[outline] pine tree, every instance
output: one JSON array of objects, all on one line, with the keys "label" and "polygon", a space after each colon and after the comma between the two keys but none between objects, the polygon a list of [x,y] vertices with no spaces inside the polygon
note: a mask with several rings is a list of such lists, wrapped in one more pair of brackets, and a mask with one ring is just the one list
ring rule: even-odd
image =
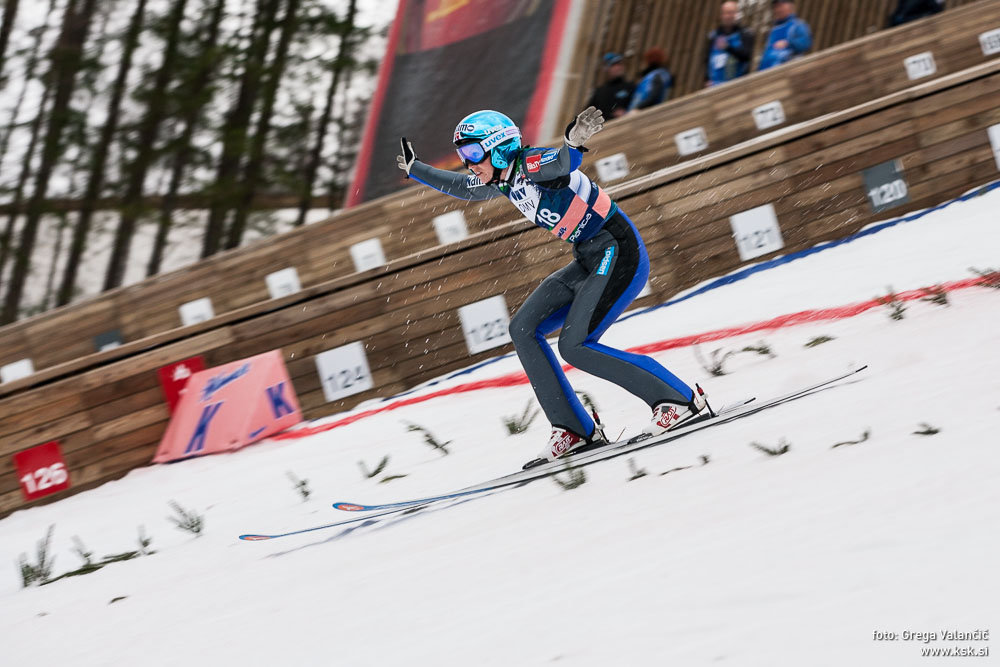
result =
[{"label": "pine tree", "polygon": [[217,253],[223,240],[226,218],[236,201],[235,194],[237,176],[245,149],[247,131],[260,89],[265,60],[269,49],[271,34],[274,30],[280,0],[257,0],[252,36],[247,51],[237,99],[226,116],[222,130],[222,152],[218,163],[216,179],[210,193],[209,213],[204,235],[201,257],[205,258]]},{"label": "pine tree", "polygon": [[10,121],[4,131],[3,137],[0,141],[0,174],[3,173],[3,166],[7,153],[11,137],[17,126],[20,112],[30,87],[35,78],[35,73],[39,62],[41,62],[40,54],[45,35],[49,28],[50,18],[55,9],[56,0],[51,0],[43,23],[32,31],[36,37],[28,55],[20,91],[10,115]]},{"label": "pine tree", "polygon": [[47,112],[51,89],[45,88],[36,116],[31,125],[29,143],[24,154],[20,172],[10,205],[10,212],[3,233],[0,237],[0,277],[3,276],[12,245],[11,241],[17,217],[23,213],[24,194],[31,177],[31,166],[34,161],[39,139]]},{"label": "pine tree", "polygon": [[126,32],[118,72],[112,88],[112,94],[108,105],[107,116],[98,142],[94,149],[90,167],[87,188],[82,200],[64,273],[57,297],[57,305],[66,305],[72,298],[79,267],[89,234],[92,218],[104,185],[106,165],[110,147],[118,127],[119,118],[133,55],[143,28],[146,0],[139,0]]},{"label": "pine tree", "polygon": [[0,89],[4,88],[6,81],[3,73],[6,62],[6,53],[9,42],[10,35],[17,16],[19,0],[6,0],[3,13],[2,21],[0,21]]},{"label": "pine tree", "polygon": [[[0,281],[3,276],[10,250],[14,227],[22,205],[24,191],[30,176],[30,166],[33,160],[51,88],[45,87],[34,119],[31,123],[29,131],[29,144],[22,157],[22,165],[10,205],[10,213],[0,235]],[[43,25],[35,29],[35,41],[28,56],[22,88],[11,114],[11,119],[0,142],[0,173],[3,173],[2,165],[8,149],[10,137],[16,129],[18,118],[28,90],[34,80],[36,68],[41,61],[40,54],[45,34],[49,27],[49,20],[55,8],[56,0],[51,0]]]},{"label": "pine tree", "polygon": [[70,104],[95,7],[97,0],[68,0],[60,35],[51,55],[50,85],[54,86],[53,103],[43,143],[41,160],[34,181],[34,191],[27,207],[26,221],[21,233],[15,262],[0,318],[0,324],[10,323],[17,319],[40,222],[44,210],[52,173],[63,147],[63,133],[70,116]]},{"label": "pine tree", "polygon": [[127,181],[121,204],[121,214],[114,238],[112,253],[106,272],[103,289],[107,290],[122,285],[131,245],[137,221],[143,209],[144,184],[148,171],[154,160],[157,141],[166,112],[165,100],[174,72],[187,0],[175,0],[167,21],[167,34],[162,61],[156,73],[148,94],[146,110],[140,123],[137,135],[137,154],[127,169]]},{"label": "pine tree", "polygon": [[331,82],[327,90],[324,108],[318,123],[316,140],[311,151],[305,172],[295,225],[300,226],[304,224],[308,212],[312,206],[313,190],[325,145],[326,137],[332,116],[335,98],[340,85],[341,78],[353,49],[352,42],[354,38],[355,28],[356,0],[350,0],[346,16],[341,31],[338,53],[332,64]]},{"label": "pine tree", "polygon": [[241,182],[238,190],[240,195],[226,241],[226,249],[239,247],[245,229],[251,203],[261,174],[267,137],[270,132],[276,96],[286,66],[290,44],[297,29],[299,0],[288,0],[283,18],[279,41],[268,72],[262,98],[262,105],[248,157],[245,163]]},{"label": "pine tree", "polygon": [[[353,101],[345,94],[342,101],[341,110],[336,123],[338,128],[336,151],[332,165],[327,199],[329,210],[333,211],[343,205],[347,176],[351,165],[355,160],[369,105],[370,99],[357,99]],[[345,72],[344,90],[350,90],[354,74],[359,72],[372,76],[378,71],[378,61],[371,58],[361,61],[351,58]],[[359,33],[359,39],[368,36],[371,28],[355,28]]]},{"label": "pine tree", "polygon": [[226,0],[216,0],[200,43],[199,53],[189,78],[182,83],[176,96],[181,105],[180,115],[181,133],[174,143],[176,147],[170,165],[170,177],[168,189],[162,201],[155,240],[146,271],[147,277],[159,273],[172,223],[172,219],[185,172],[195,153],[192,140],[201,120],[204,108],[213,97],[212,81],[218,64],[217,59],[220,53],[219,36]]},{"label": "pine tree", "polygon": [[[332,211],[343,206],[345,196],[347,176],[356,157],[359,143],[369,105],[369,101],[361,99],[354,100],[353,108],[350,100],[344,97],[341,114],[337,121],[338,130],[337,149],[333,160],[329,182],[327,198],[329,210]],[[349,69],[347,79],[349,83],[352,75]],[[345,89],[351,86],[347,83]]]}]

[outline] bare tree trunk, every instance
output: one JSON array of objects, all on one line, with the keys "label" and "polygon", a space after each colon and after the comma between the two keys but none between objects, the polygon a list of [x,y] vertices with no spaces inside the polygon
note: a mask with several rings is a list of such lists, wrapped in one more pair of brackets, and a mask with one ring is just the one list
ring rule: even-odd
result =
[{"label": "bare tree trunk", "polygon": [[186,0],[175,0],[169,19],[168,35],[162,62],[155,76],[145,114],[140,124],[137,141],[138,153],[128,170],[128,181],[121,205],[121,215],[114,239],[111,257],[107,268],[103,289],[108,290],[121,285],[123,281],[131,244],[137,221],[142,211],[143,201],[143,187],[148,170],[152,163],[159,132],[167,109],[164,102],[174,71],[181,31],[181,24],[186,6]]},{"label": "bare tree trunk", "polygon": [[337,134],[336,151],[331,170],[331,175],[328,186],[327,203],[330,212],[342,207],[345,199],[345,176],[349,170],[348,165],[355,155],[357,150],[356,146],[348,147],[356,140],[363,114],[365,110],[363,106],[352,111],[349,93],[353,72],[353,68],[346,68],[345,73],[344,92],[339,116],[336,122],[337,126]]},{"label": "bare tree trunk", "polygon": [[212,188],[208,219],[204,236],[201,257],[205,258],[218,252],[223,239],[226,217],[238,199],[234,193],[241,160],[245,150],[247,130],[259,92],[264,63],[269,49],[271,32],[275,29],[275,21],[280,0],[258,0],[252,39],[247,51],[246,62],[236,102],[227,114],[222,132],[222,151],[217,170],[216,181]]},{"label": "bare tree trunk", "polygon": [[334,101],[340,85],[340,78],[352,49],[351,41],[353,36],[356,10],[356,0],[350,0],[337,55],[333,63],[331,83],[327,91],[325,105],[318,124],[316,141],[310,154],[304,177],[304,181],[295,226],[304,225],[308,211],[312,206],[313,189],[323,153],[326,137],[333,112]]},{"label": "bare tree trunk", "polygon": [[22,160],[22,164],[17,184],[11,204],[10,211],[4,231],[0,239],[0,278],[2,278],[11,246],[11,242],[17,217],[22,214],[24,192],[26,188],[31,175],[31,169],[46,112],[51,91],[51,87],[45,87],[36,116],[32,123],[29,143]]},{"label": "bare tree trunk", "polygon": [[0,90],[5,86],[5,79],[3,75],[4,66],[6,61],[6,53],[9,42],[10,35],[17,16],[19,0],[6,0],[4,7],[2,22],[0,25]]},{"label": "bare tree trunk", "polygon": [[58,264],[58,260],[62,252],[62,248],[65,230],[69,227],[69,212],[61,212],[57,214],[59,219],[57,226],[57,233],[56,242],[53,248],[52,258],[41,308],[43,311],[48,310],[53,294]]},{"label": "bare tree trunk", "polygon": [[[17,120],[28,90],[34,79],[37,66],[40,60],[39,55],[45,34],[49,27],[49,20],[55,8],[56,0],[51,0],[42,27],[37,31],[35,41],[29,54],[23,78],[23,82],[16,103],[11,112],[10,121],[5,129],[3,137],[0,141],[0,173],[3,173],[3,166],[9,146],[10,138],[17,126]],[[0,85],[1,90],[4,85]]]},{"label": "bare tree trunk", "polygon": [[143,28],[146,0],[139,0],[126,33],[117,76],[112,88],[112,94],[108,107],[106,120],[92,158],[87,186],[73,233],[69,254],[57,296],[57,305],[65,305],[72,299],[80,263],[85,249],[93,215],[105,181],[105,170],[110,147],[118,126],[121,108],[121,103],[125,93],[133,55]]},{"label": "bare tree trunk", "polygon": [[[62,152],[63,133],[70,116],[70,104],[96,2],[96,0],[69,0],[67,6],[60,36],[52,53],[51,83],[55,88],[52,108],[44,142],[41,161],[35,176],[34,192],[28,204],[26,220],[21,235],[15,263],[0,318],[0,324],[14,322],[17,318],[41,216],[44,211],[46,197],[52,172]],[[82,4],[77,12],[78,2]]]},{"label": "bare tree trunk", "polygon": [[270,69],[264,91],[262,105],[249,155],[244,167],[242,182],[238,189],[240,196],[227,239],[226,248],[231,249],[239,246],[244,232],[251,203],[255,194],[262,167],[267,138],[270,130],[276,96],[285,67],[291,41],[296,32],[298,24],[297,15],[299,0],[288,0],[277,47]]},{"label": "bare tree trunk", "polygon": [[172,218],[186,169],[194,152],[192,141],[204,108],[212,98],[210,87],[217,64],[216,59],[219,52],[218,38],[226,0],[217,0],[212,12],[208,27],[202,42],[200,61],[188,84],[182,90],[182,98],[192,101],[182,115],[183,130],[177,142],[178,148],[172,160],[169,186],[162,203],[156,237],[146,272],[147,277],[159,274],[172,222]]}]

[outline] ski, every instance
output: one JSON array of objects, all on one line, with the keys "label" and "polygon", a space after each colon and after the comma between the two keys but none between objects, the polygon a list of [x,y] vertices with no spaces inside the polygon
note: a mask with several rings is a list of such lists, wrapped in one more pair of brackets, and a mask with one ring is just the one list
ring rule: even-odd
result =
[{"label": "ski", "polygon": [[351,524],[360,523],[388,515],[405,513],[405,511],[418,509],[437,501],[432,501],[425,503],[408,505],[404,507],[398,507],[374,513],[322,525],[275,534],[246,534],[238,536],[240,540],[249,541],[261,541],[308,533]]},{"label": "ski", "polygon": [[[544,466],[535,466],[470,487],[446,494],[384,504],[363,504],[347,502],[337,502],[332,505],[334,509],[351,512],[367,512],[409,507],[461,497],[506,485],[505,481],[515,477],[532,479],[536,476],[525,474],[537,472]],[[715,417],[693,421],[688,425],[678,427],[669,431],[669,435],[678,437],[694,426],[727,415],[753,402],[756,398],[750,397],[737,402],[727,404],[717,411]],[[560,470],[563,464],[572,460],[579,460],[585,455],[605,451],[631,443],[635,439],[624,439],[571,454],[554,462],[560,464]],[[643,439],[648,444],[653,444],[650,439]],[[522,483],[517,480],[509,483]]]},{"label": "ski", "polygon": [[634,442],[620,441],[573,456],[501,477],[455,492],[413,500],[377,505],[366,505],[358,503],[338,502],[333,505],[338,509],[355,512],[371,512],[360,516],[314,527],[276,534],[250,534],[240,535],[240,540],[253,541],[267,540],[363,522],[393,514],[416,510],[438,502],[484,493],[544,478],[568,468],[581,467],[675,440],[701,430],[736,420],[804,396],[851,377],[866,369],[866,365],[843,374],[767,400],[748,402],[727,412],[721,411],[718,416],[669,431],[662,435]]}]

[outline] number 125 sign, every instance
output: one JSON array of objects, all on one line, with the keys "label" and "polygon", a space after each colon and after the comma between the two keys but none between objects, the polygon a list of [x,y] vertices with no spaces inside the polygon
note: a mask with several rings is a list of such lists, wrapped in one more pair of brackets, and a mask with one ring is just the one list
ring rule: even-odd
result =
[{"label": "number 125 sign", "polygon": [[68,471],[62,457],[58,441],[52,441],[15,454],[13,458],[22,492],[26,500],[33,500],[69,488],[70,484]]}]

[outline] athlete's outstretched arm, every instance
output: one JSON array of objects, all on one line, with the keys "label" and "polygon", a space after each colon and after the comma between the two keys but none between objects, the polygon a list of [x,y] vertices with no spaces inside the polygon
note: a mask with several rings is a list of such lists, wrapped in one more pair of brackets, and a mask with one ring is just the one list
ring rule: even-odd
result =
[{"label": "athlete's outstretched arm", "polygon": [[407,172],[407,177],[436,189],[448,195],[465,200],[484,200],[502,196],[501,192],[495,188],[485,185],[476,177],[472,175],[464,175],[449,171],[438,169],[419,161],[414,154],[411,144],[403,137],[401,141],[402,155],[397,157],[398,167]]},{"label": "athlete's outstretched arm", "polygon": [[484,200],[502,196],[501,192],[495,188],[484,184],[474,175],[465,175],[432,167],[417,160],[411,169],[410,176],[415,180],[453,197],[465,200]]},{"label": "athlete's outstretched arm", "polygon": [[566,129],[564,145],[559,149],[529,149],[525,155],[525,164],[528,177],[537,183],[553,180],[566,176],[579,168],[582,163],[583,152],[587,150],[584,146],[585,142],[603,128],[604,117],[596,107],[590,106],[579,114]]}]

